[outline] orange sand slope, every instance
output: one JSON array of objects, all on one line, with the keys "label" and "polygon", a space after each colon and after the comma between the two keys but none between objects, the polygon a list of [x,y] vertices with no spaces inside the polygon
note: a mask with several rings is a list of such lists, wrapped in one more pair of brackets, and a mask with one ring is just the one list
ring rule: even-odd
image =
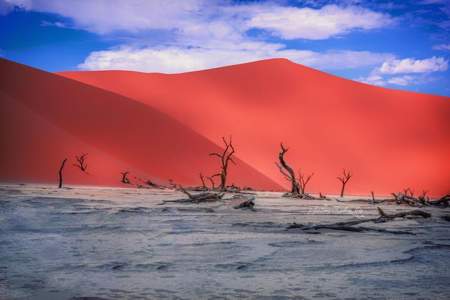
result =
[{"label": "orange sand slope", "polygon": [[[169,178],[180,184],[199,184],[198,175],[200,171],[211,175],[218,167],[217,160],[209,157],[207,153],[222,150],[219,146],[159,110],[135,101],[129,98],[106,91],[57,75],[38,70],[2,59],[0,59],[0,137],[1,149],[0,164],[1,168],[0,181],[56,182],[56,176],[61,160],[66,157],[70,159],[65,170],[66,183],[77,184],[120,185],[120,172],[128,170],[132,181],[139,183],[134,177],[166,183]],[[251,186],[263,189],[280,188],[276,183],[244,162],[238,159],[236,163],[240,166],[230,170],[230,183]],[[74,156],[88,152],[88,174],[84,174],[74,166]]]},{"label": "orange sand slope", "polygon": [[61,75],[126,96],[163,112],[210,140],[219,144],[221,136],[232,134],[240,158],[259,171],[280,184],[286,185],[275,166],[280,140],[290,147],[287,158],[296,168],[308,173],[315,173],[309,189],[316,192],[338,193],[339,183],[336,178],[345,167],[355,173],[348,186],[349,192],[356,194],[368,194],[372,189],[377,194],[388,194],[410,186],[417,192],[428,190],[435,195],[450,192],[450,98],[380,88],[343,79],[296,64],[284,59],[268,60],[195,72],[179,74],[162,74],[121,71],[67,72]]},{"label": "orange sand slope", "polygon": [[315,172],[308,189],[313,192],[338,193],[339,183],[336,178],[345,167],[355,173],[348,185],[348,192],[354,194],[367,194],[372,190],[377,194],[384,194],[410,187],[417,191],[428,190],[434,195],[448,193],[450,186],[450,105],[449,98],[379,88],[339,78],[281,59],[269,60],[202,71],[171,75],[122,71],[66,72],[55,75],[0,59],[1,135],[2,152],[0,181],[54,181],[60,160],[84,152],[89,152],[89,175],[83,174],[73,166],[67,169],[67,181],[72,183],[116,185],[120,178],[119,171],[128,170],[137,176],[163,182],[170,178],[182,184],[199,184],[198,173],[211,174],[218,168],[217,161],[207,154],[222,147],[220,136],[232,135],[239,159],[237,166],[231,166],[230,183],[262,189],[277,189],[286,185],[275,164],[281,140],[290,148],[286,158],[292,165],[306,173]]}]

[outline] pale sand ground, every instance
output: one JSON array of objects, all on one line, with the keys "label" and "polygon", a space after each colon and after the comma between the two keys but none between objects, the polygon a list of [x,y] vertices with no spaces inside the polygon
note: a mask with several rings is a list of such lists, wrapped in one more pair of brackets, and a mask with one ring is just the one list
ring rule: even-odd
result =
[{"label": "pale sand ground", "polygon": [[[381,224],[366,224],[389,229],[409,231],[416,235],[400,235],[370,232],[358,233],[324,230],[319,234],[310,234],[296,230],[285,231],[287,223],[324,223],[361,217],[373,217],[377,214],[375,206],[368,204],[286,199],[280,197],[281,193],[257,193],[256,211],[235,210],[230,202],[195,205],[175,204],[157,205],[161,200],[184,198],[182,194],[171,191],[78,187],[58,190],[53,187],[38,185],[4,185],[0,187],[0,299],[68,299],[85,296],[107,299],[229,299],[239,298],[273,299],[450,299],[450,224],[439,217],[450,213],[450,209],[426,208],[434,217],[424,220],[402,220]],[[386,212],[412,209],[404,206],[382,205]]]}]

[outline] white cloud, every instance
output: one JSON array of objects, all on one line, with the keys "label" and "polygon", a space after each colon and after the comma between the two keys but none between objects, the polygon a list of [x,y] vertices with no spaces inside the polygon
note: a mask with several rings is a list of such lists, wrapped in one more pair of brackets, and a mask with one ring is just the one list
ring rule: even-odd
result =
[{"label": "white cloud", "polygon": [[412,84],[416,78],[413,76],[408,75],[404,75],[402,76],[398,76],[387,79],[387,83],[395,85],[403,86],[407,86]]},{"label": "white cloud", "polygon": [[53,13],[61,15],[65,17],[71,18],[77,27],[101,34],[105,34],[117,31],[124,31],[135,32],[148,29],[172,29],[182,27],[184,23],[196,18],[201,9],[208,7],[205,0],[185,0],[181,1],[175,0],[153,1],[129,0],[124,1],[118,0],[102,0],[90,1],[68,0],[7,0],[9,2],[30,10]]},{"label": "white cloud", "polygon": [[387,83],[385,79],[381,76],[376,74],[370,74],[370,75],[366,77],[362,77],[355,79],[355,80],[360,82],[378,86],[385,86]]},{"label": "white cloud", "polygon": [[378,70],[382,74],[391,74],[414,73],[424,73],[440,71],[446,71],[448,67],[448,61],[442,57],[437,57],[433,56],[433,57],[427,59],[419,60],[408,58],[400,60],[396,59],[384,62]]},{"label": "white cloud", "polygon": [[[247,30],[254,28],[269,29],[270,23],[274,27],[272,31],[277,32],[285,38],[298,37],[310,39],[323,39],[329,37],[342,35],[353,30],[378,28],[392,22],[389,16],[351,5],[343,7],[332,5],[325,6],[319,9],[299,8],[280,5],[274,2],[243,5],[237,5],[227,0],[216,1],[202,0],[173,0],[155,1],[129,0],[125,1],[113,0],[81,1],[77,0],[7,0],[18,4],[25,9],[54,13],[68,18],[72,21],[42,25],[65,26],[69,28],[79,28],[110,37],[125,35],[129,39],[127,44],[102,51],[93,51],[78,67],[82,69],[121,69],[169,73],[190,71],[270,58],[283,57],[305,65],[325,70],[357,68],[377,65],[394,57],[390,54],[348,50],[317,52],[299,49],[286,49],[284,44],[265,41],[248,35]],[[163,42],[156,45],[154,39],[149,40],[148,30],[160,30],[164,36]],[[272,13],[279,14],[282,18],[287,17],[287,23],[283,23],[283,19],[266,20]]]},{"label": "white cloud", "polygon": [[50,12],[72,19],[76,27],[102,34],[107,34],[119,31],[136,32],[157,29],[181,31],[187,34],[192,31],[207,30],[227,30],[222,28],[209,29],[211,20],[227,23],[227,27],[233,28],[237,32],[242,33],[248,29],[255,28],[265,29],[285,39],[293,39],[297,38],[317,40],[324,39],[345,34],[354,30],[366,30],[383,27],[391,23],[392,19],[390,16],[352,5],[342,7],[334,5],[326,5],[319,9],[306,8],[260,3],[248,5],[234,5],[227,1],[189,0],[163,0],[155,1],[129,0],[125,1],[113,0],[79,1],[75,0],[5,0],[11,4],[16,4],[24,8],[37,11]]},{"label": "white cloud", "polygon": [[[408,86],[428,82],[432,79],[427,74],[434,72],[439,72],[446,71],[448,67],[448,61],[441,57],[432,57],[427,59],[417,60],[412,58],[398,59],[390,59],[382,63],[382,65],[373,69],[367,77],[361,77],[356,79],[357,81],[380,86],[392,85],[403,86]],[[424,76],[419,77],[420,73]]]},{"label": "white cloud", "polygon": [[194,47],[136,48],[125,46],[119,48],[102,51],[92,52],[78,68],[88,70],[105,70],[112,69],[133,70],[149,72],[177,73],[204,69],[270,58],[287,58],[295,62],[309,66],[326,70],[354,68],[376,65],[389,58],[391,54],[375,53],[360,51],[332,51],[323,53],[305,50],[283,49],[284,45],[260,42],[248,42],[237,45],[221,45],[217,48],[209,47]]},{"label": "white cloud", "polygon": [[439,44],[441,45],[437,45],[433,46],[433,49],[436,50],[450,51],[450,44]]},{"label": "white cloud", "polygon": [[336,36],[342,35],[354,30],[368,30],[382,27],[391,24],[392,20],[389,16],[366,9],[354,6],[342,7],[334,5],[328,5],[318,9],[307,8],[285,7],[277,6],[269,7],[264,11],[257,12],[251,17],[247,23],[249,27],[265,29],[282,38],[287,39],[302,39],[321,40]]},{"label": "white cloud", "polygon": [[387,77],[373,73],[372,72],[369,76],[356,79],[356,81],[358,81],[369,84],[379,86],[386,86],[390,85],[397,86],[407,86],[423,82],[423,80],[418,78],[417,76],[407,75],[397,76],[391,77]]}]

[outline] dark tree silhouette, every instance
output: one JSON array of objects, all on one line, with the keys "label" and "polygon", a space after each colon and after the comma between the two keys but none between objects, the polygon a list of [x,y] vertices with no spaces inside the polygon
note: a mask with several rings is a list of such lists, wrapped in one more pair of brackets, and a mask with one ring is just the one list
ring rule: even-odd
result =
[{"label": "dark tree silhouette", "polygon": [[409,187],[403,190],[404,195],[411,197],[414,197],[414,191],[410,188]]},{"label": "dark tree silhouette", "polygon": [[284,156],[288,150],[288,148],[285,148],[283,144],[281,143],[280,142],[281,151],[280,149],[279,156],[279,163],[276,163],[279,169],[282,174],[287,180],[291,182],[291,194],[295,195],[299,195],[300,193],[300,189],[299,184],[296,178],[294,170],[287,163],[284,158]]},{"label": "dark tree silhouette", "polygon": [[337,178],[341,183],[342,184],[341,189],[340,197],[343,197],[344,195],[345,187],[347,183],[350,179],[352,176],[351,172],[344,169],[343,168],[343,173],[342,177],[337,177]]},{"label": "dark tree silhouette", "polygon": [[62,188],[63,182],[63,170],[67,161],[67,158],[64,158],[60,166],[58,174],[59,178],[59,183],[58,188]]},{"label": "dark tree silhouette", "polygon": [[201,172],[199,175],[202,185],[202,188],[205,189],[207,189],[207,187],[205,183],[205,178]]},{"label": "dark tree silhouette", "polygon": [[216,156],[220,159],[221,167],[220,173],[215,174],[210,177],[216,177],[216,176],[220,178],[220,183],[219,187],[222,191],[226,190],[226,183],[227,179],[229,162],[231,161],[234,164],[236,164],[232,157],[235,152],[235,150],[232,144],[232,138],[230,137],[228,142],[223,136],[222,139],[225,145],[224,151],[221,153],[214,152],[209,154],[211,156]]},{"label": "dark tree silhouette", "polygon": [[87,173],[87,164],[86,162],[88,153],[79,156],[75,156],[76,159],[76,163],[74,164],[73,165],[78,168],[83,172]]},{"label": "dark tree silhouette", "polygon": [[299,171],[298,173],[299,179],[299,186],[301,194],[305,194],[306,192],[306,187],[309,182],[314,174],[315,173],[311,173],[311,174],[307,176],[303,174]]},{"label": "dark tree silhouette", "polygon": [[128,177],[129,172],[127,171],[123,172],[121,172],[122,178],[121,177],[121,182],[125,184],[131,184],[131,182]]},{"label": "dark tree silhouette", "polygon": [[214,179],[210,176],[209,176],[206,178],[210,181],[211,185],[211,189],[214,190],[215,188],[215,184]]}]

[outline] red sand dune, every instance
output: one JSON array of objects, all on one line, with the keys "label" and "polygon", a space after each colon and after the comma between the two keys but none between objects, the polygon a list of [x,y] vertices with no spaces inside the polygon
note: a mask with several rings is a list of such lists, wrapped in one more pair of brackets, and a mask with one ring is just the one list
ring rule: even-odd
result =
[{"label": "red sand dune", "polygon": [[410,186],[417,192],[428,190],[435,195],[450,192],[450,98],[388,89],[366,85],[337,77],[296,64],[284,59],[268,60],[207,70],[180,74],[164,74],[121,71],[66,72],[61,75],[132,98],[166,113],[213,142],[220,143],[220,136],[232,134],[237,146],[239,157],[261,172],[281,184],[286,185],[274,163],[282,140],[290,148],[286,158],[296,167],[307,173],[315,172],[310,184],[310,191],[333,193],[339,192],[339,183],[336,178],[345,167],[355,173],[348,185],[349,193],[368,194],[372,189],[377,194],[387,194]]},{"label": "red sand dune", "polygon": [[[158,110],[128,98],[66,78],[0,59],[0,86],[1,154],[0,162],[1,170],[0,181],[56,182],[56,176],[61,160],[65,157],[71,159],[65,171],[67,183],[78,184],[120,185],[120,172],[126,170],[131,171],[130,180],[134,176],[159,182],[166,182],[169,178],[180,184],[199,184],[198,175],[200,171],[211,175],[217,168],[217,161],[208,156],[208,152],[221,151],[219,147],[194,131]],[[242,161],[237,160],[238,168],[231,169],[230,182],[266,189],[277,188],[277,184]],[[88,176],[73,166],[74,156],[84,152],[88,153]]]},{"label": "red sand dune", "polygon": [[0,61],[0,95],[2,99],[1,165],[3,169],[0,180],[20,180],[53,181],[61,158],[89,151],[93,174],[84,177],[76,168],[70,169],[70,183],[116,184],[118,172],[126,168],[137,174],[162,181],[171,178],[183,184],[199,184],[198,171],[211,175],[218,163],[206,154],[221,146],[220,136],[232,134],[239,159],[238,166],[232,166],[232,183],[266,189],[280,189],[279,184],[287,186],[275,165],[281,140],[290,148],[286,158],[296,168],[308,173],[315,172],[309,187],[312,192],[338,193],[339,183],[336,178],[345,167],[355,173],[348,185],[348,192],[354,194],[368,194],[372,189],[377,194],[384,194],[410,187],[419,192],[425,189],[436,195],[450,192],[450,139],[450,98],[380,88],[346,80],[281,59],[257,62],[182,74],[163,74],[120,71],[66,72],[55,75],[3,60]]}]

